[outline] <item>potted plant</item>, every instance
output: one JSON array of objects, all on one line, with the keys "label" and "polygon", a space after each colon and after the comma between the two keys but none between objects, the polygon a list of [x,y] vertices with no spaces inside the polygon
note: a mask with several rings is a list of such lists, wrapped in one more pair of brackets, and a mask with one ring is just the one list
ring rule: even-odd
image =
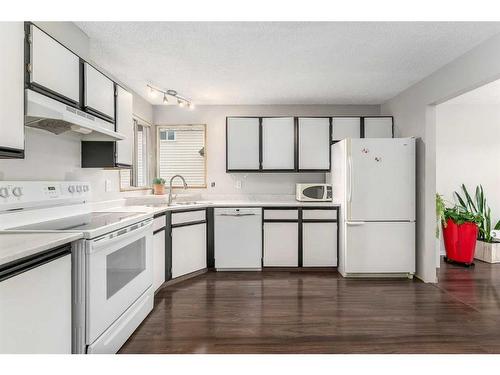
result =
[{"label": "potted plant", "polygon": [[476,245],[476,239],[479,231],[478,226],[481,220],[480,216],[463,207],[456,205],[452,207],[447,207],[442,197],[436,193],[436,211],[438,218],[437,236],[439,233],[439,227],[441,225],[446,253],[445,261],[462,264],[466,266],[473,265],[474,254]]},{"label": "potted plant", "polygon": [[153,179],[153,189],[154,195],[164,195],[165,193],[165,183],[166,183],[165,179],[158,177],[157,177]]},{"label": "potted plant", "polygon": [[[478,215],[482,219],[479,223],[479,229],[477,239],[475,258],[490,263],[500,263],[500,243],[493,241],[491,234],[492,227],[491,220],[491,208],[488,206],[482,185],[476,187],[474,201],[464,185],[462,183],[461,190],[462,188],[463,198],[459,193],[455,192],[455,195],[459,203],[460,207],[465,208]],[[498,221],[493,229],[498,230],[500,229],[500,221]]]}]

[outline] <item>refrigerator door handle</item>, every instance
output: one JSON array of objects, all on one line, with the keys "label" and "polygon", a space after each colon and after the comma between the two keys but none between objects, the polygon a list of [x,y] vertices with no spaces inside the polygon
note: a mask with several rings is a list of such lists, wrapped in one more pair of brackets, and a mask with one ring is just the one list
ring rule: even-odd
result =
[{"label": "refrigerator door handle", "polygon": [[360,226],[365,224],[365,222],[359,221],[349,221],[345,223],[349,226]]},{"label": "refrigerator door handle", "polygon": [[348,190],[348,201],[349,203],[352,202],[352,161],[351,156],[349,156],[347,161],[348,163],[348,181],[349,185]]}]

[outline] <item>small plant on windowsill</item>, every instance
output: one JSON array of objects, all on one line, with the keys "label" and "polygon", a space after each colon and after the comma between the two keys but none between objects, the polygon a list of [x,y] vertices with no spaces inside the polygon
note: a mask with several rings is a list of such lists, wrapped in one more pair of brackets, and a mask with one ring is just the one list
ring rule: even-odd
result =
[{"label": "small plant on windowsill", "polygon": [[459,206],[463,209],[467,209],[480,217],[479,228],[477,239],[475,258],[490,263],[500,263],[500,243],[494,242],[491,233],[491,229],[500,230],[500,221],[498,221],[494,227],[492,227],[491,218],[491,208],[488,206],[482,185],[476,187],[474,199],[471,196],[463,183],[461,187],[463,196],[457,192],[455,192],[455,196],[459,202]]},{"label": "small plant on windowsill", "polygon": [[155,177],[153,180],[153,189],[154,195],[165,195],[165,186],[166,180],[162,178],[158,177]]}]

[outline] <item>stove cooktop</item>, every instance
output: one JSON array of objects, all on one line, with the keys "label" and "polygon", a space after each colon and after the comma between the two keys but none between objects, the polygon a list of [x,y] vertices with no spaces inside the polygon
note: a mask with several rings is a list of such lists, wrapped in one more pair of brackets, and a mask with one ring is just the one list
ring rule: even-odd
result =
[{"label": "stove cooktop", "polygon": [[20,227],[12,228],[12,230],[45,230],[64,231],[66,230],[71,231],[89,231],[124,221],[124,220],[133,216],[142,214],[138,212],[92,212],[87,214],[71,216],[55,220],[36,223]]}]

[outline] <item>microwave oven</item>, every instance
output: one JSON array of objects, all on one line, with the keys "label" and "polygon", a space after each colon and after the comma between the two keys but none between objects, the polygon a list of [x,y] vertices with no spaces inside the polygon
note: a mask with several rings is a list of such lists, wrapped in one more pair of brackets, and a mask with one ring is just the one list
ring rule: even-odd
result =
[{"label": "microwave oven", "polygon": [[332,185],[328,184],[314,183],[304,184],[298,183],[300,184],[296,184],[296,200],[299,201],[311,202],[316,201],[332,201]]}]

